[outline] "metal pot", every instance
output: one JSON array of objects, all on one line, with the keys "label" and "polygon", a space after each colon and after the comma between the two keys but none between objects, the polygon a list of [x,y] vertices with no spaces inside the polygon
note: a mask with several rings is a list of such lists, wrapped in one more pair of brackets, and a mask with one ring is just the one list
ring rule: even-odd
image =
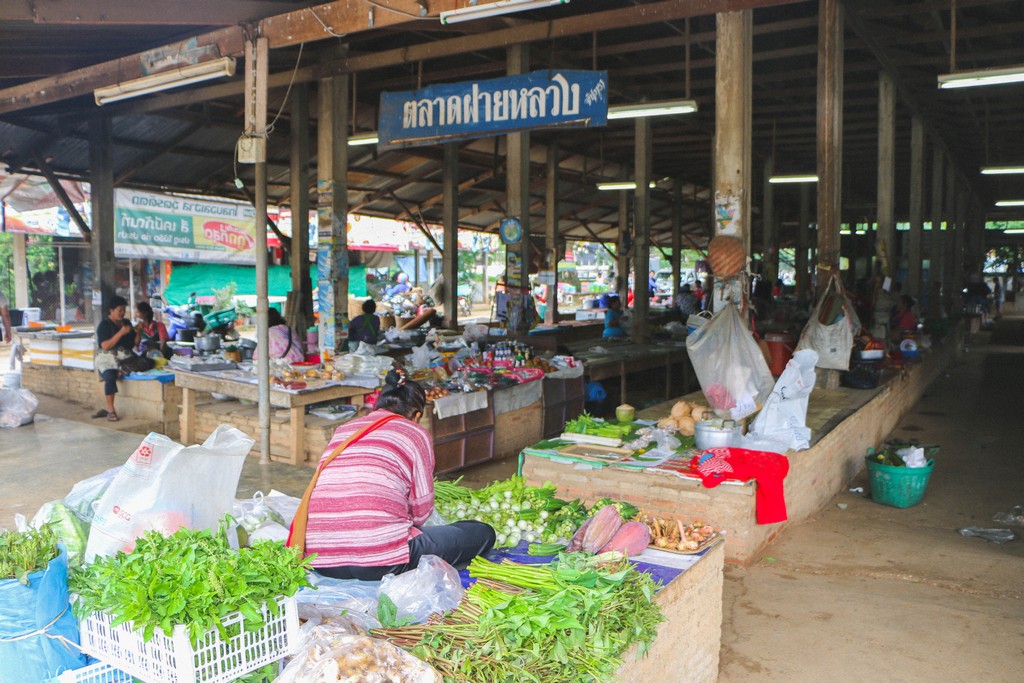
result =
[{"label": "metal pot", "polygon": [[257,343],[253,340],[247,338],[243,338],[238,340],[237,344],[240,350],[241,354],[243,360],[251,360],[253,356],[253,353],[257,346]]},{"label": "metal pot", "polygon": [[729,447],[737,444],[742,433],[742,426],[734,420],[728,419],[708,419],[695,423],[695,444],[698,449],[705,450],[710,448]]},{"label": "metal pot", "polygon": [[197,350],[205,353],[217,351],[220,347],[221,340],[219,336],[215,335],[196,336],[194,343]]}]

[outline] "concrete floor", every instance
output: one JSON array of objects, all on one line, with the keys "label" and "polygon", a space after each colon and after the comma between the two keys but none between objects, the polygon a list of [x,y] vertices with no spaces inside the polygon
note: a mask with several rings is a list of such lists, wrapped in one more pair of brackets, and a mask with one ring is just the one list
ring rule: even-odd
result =
[{"label": "concrete floor", "polygon": [[[751,567],[726,567],[720,682],[774,681],[1015,682],[1024,680],[1024,538],[1000,545],[955,533],[962,526],[993,527],[992,515],[1024,503],[1024,463],[1019,442],[1021,396],[1024,383],[1024,319],[1001,320],[994,332],[977,335],[958,364],[937,380],[918,406],[900,424],[894,435],[942,445],[923,504],[904,510],[878,505],[861,493],[841,492],[814,518],[790,528]],[[140,442],[140,435],[107,428],[131,426],[88,419],[89,409],[44,399],[35,425],[0,432],[0,526],[10,525],[15,512],[31,516],[43,502],[63,497],[76,481],[121,464]],[[251,458],[243,470],[238,496],[272,488],[299,496],[308,481],[309,469],[276,464],[261,466]],[[516,465],[512,459],[467,471],[466,481],[475,486],[512,474]],[[849,485],[868,487],[864,473]]]}]

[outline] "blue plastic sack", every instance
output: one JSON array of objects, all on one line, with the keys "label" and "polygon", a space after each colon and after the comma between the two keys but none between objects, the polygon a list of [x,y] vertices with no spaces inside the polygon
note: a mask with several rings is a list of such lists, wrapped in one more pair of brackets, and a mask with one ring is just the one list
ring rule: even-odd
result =
[{"label": "blue plastic sack", "polygon": [[[0,580],[0,683],[22,683],[47,680],[66,670],[80,668],[86,664],[86,657],[78,650],[79,636],[78,623],[71,611],[67,584],[68,568],[66,550],[61,546],[59,556],[50,561],[46,569],[29,574],[27,587],[14,579]],[[61,638],[72,643],[67,645]]]},{"label": "blue plastic sack", "polygon": [[591,402],[599,402],[605,400],[607,397],[607,392],[601,383],[596,381],[590,381],[585,386],[586,401]]}]

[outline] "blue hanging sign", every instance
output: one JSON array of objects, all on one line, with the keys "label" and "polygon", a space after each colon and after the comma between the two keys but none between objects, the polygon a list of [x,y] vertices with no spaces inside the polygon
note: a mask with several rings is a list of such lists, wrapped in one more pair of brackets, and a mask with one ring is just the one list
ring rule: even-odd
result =
[{"label": "blue hanging sign", "polygon": [[607,121],[607,71],[547,70],[489,80],[436,85],[414,91],[381,93],[378,128],[379,146],[384,148],[405,147],[497,135],[539,128],[604,126]]}]

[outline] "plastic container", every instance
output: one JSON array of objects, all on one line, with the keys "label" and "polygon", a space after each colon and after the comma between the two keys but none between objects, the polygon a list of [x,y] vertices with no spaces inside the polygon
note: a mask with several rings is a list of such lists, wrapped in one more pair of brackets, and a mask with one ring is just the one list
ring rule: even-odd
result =
[{"label": "plastic container", "polygon": [[55,680],[59,683],[133,683],[133,677],[129,674],[119,670],[108,664],[100,662],[77,669],[62,672]]},{"label": "plastic container", "polygon": [[765,334],[765,340],[769,349],[770,359],[769,369],[772,375],[776,377],[782,374],[787,364],[792,357],[796,346],[796,338],[791,334],[770,332]]},{"label": "plastic container", "polygon": [[255,630],[246,630],[242,614],[236,611],[224,618],[222,624],[231,636],[223,640],[217,628],[209,629],[192,648],[187,628],[182,625],[176,626],[170,638],[159,627],[149,642],[143,642],[142,631],[134,630],[131,622],[112,627],[113,617],[102,612],[89,615],[80,622],[81,650],[115,668],[144,681],[166,683],[226,683],[283,658],[298,646],[299,626],[295,599],[282,597],[277,600],[280,610],[275,617],[264,604],[261,608],[262,626]]},{"label": "plastic container", "polygon": [[934,459],[929,459],[926,467],[914,468],[889,466],[866,459],[871,485],[872,500],[878,503],[898,508],[909,508],[921,502],[934,467]]}]

